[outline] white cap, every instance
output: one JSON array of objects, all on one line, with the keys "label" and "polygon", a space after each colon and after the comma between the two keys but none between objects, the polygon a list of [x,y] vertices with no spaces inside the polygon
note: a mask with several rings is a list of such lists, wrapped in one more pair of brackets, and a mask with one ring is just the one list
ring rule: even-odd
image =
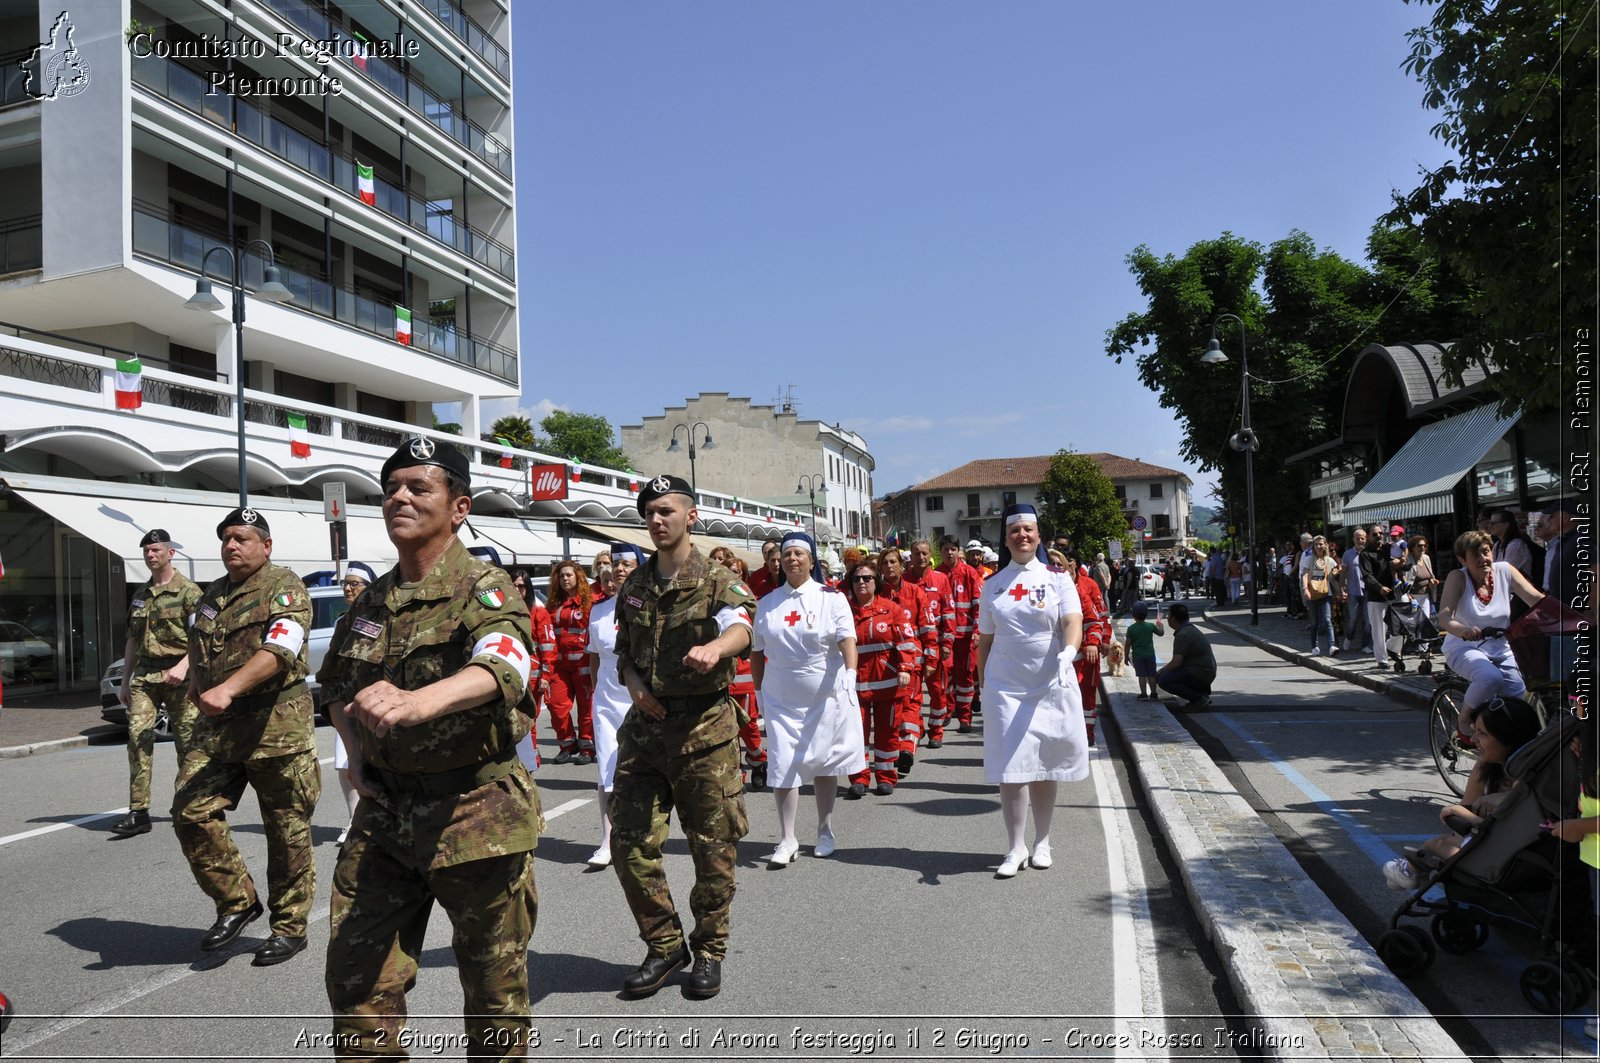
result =
[{"label": "white cap", "polygon": [[964,550],[966,551],[981,550],[985,549],[984,544],[979,540],[975,539],[966,543]]},{"label": "white cap", "polygon": [[998,554],[992,548],[984,548],[984,559],[986,562],[993,563],[998,561]]}]

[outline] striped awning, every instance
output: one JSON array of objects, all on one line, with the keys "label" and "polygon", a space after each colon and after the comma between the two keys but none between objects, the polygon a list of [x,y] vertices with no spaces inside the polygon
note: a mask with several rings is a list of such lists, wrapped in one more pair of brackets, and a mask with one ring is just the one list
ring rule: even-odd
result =
[{"label": "striped awning", "polygon": [[1516,423],[1518,417],[1500,418],[1493,403],[1425,426],[1412,436],[1360,491],[1346,501],[1342,516],[1347,523],[1396,520],[1450,513],[1453,508],[1453,490],[1459,482]]}]

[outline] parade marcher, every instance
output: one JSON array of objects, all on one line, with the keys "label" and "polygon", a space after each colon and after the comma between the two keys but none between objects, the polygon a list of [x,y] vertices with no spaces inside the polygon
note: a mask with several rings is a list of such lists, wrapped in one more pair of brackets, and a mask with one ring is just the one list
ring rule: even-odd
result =
[{"label": "parade marcher", "polygon": [[[766,789],[768,776],[768,759],[763,738],[759,703],[754,684],[749,655],[742,655],[736,658],[736,671],[729,690],[737,705],[740,718],[739,738],[744,757],[743,762],[747,792],[760,792]],[[710,552],[710,559],[727,567],[748,584],[748,566],[727,548],[718,546]]]},{"label": "parade marcher", "polygon": [[538,915],[533,852],[543,825],[538,792],[515,749],[533,713],[528,685],[534,662],[530,618],[505,572],[470,555],[455,534],[471,510],[470,467],[465,454],[450,445],[416,435],[402,444],[382,466],[383,519],[398,554],[398,567],[379,577],[351,607],[349,624],[338,627],[318,675],[330,702],[329,717],[343,734],[362,801],[335,867],[325,976],[337,1059],[366,1059],[401,1049],[407,1014],[406,994],[418,975],[428,918],[436,901],[451,921],[456,968],[463,989],[465,1053],[472,1058],[522,1059],[531,1040],[526,951]]},{"label": "parade marcher", "polygon": [[910,684],[912,673],[921,667],[922,652],[908,614],[894,602],[877,596],[877,564],[869,559],[859,557],[847,569],[845,579],[846,592],[855,626],[858,667],[856,687],[862,715],[863,735],[867,743],[865,768],[851,775],[848,799],[860,799],[876,777],[876,793],[881,797],[891,795],[899,780],[896,764],[899,750],[898,726],[900,689]]},{"label": "parade marcher", "polygon": [[611,544],[608,575],[613,591],[591,608],[588,641],[589,661],[594,682],[594,736],[598,768],[597,799],[601,820],[601,843],[586,861],[591,868],[603,868],[610,865],[612,824],[608,804],[613,787],[617,761],[617,732],[633,702],[617,671],[616,645],[618,636],[617,599],[615,592],[646,559],[643,550],[631,543]]},{"label": "parade marcher", "polygon": [[[334,765],[341,792],[347,806],[349,818],[348,822],[353,821],[361,796],[350,774],[347,748],[336,728],[333,735],[334,749]],[[350,562],[340,584],[347,606],[353,604],[376,578],[374,570],[363,562]],[[348,824],[339,834],[337,844],[342,846],[348,837]],[[338,623],[348,626],[347,611],[339,619]]]},{"label": "parade marcher", "polygon": [[972,733],[972,705],[975,692],[976,650],[976,621],[984,576],[979,569],[962,559],[958,542],[952,535],[942,539],[940,572],[949,580],[955,611],[955,636],[949,680],[953,703],[952,717],[956,722],[958,733]]},{"label": "parade marcher", "polygon": [[552,726],[559,745],[559,753],[551,762],[558,764],[589,764],[594,762],[593,711],[592,696],[593,678],[589,673],[587,640],[593,593],[579,565],[570,559],[557,563],[550,573],[547,606],[554,624],[557,646],[556,668],[550,678],[547,700]]},{"label": "parade marcher", "polygon": [[208,585],[197,603],[189,650],[188,694],[201,712],[177,778],[172,814],[179,843],[201,889],[216,903],[217,920],[200,942],[203,951],[222,949],[263,912],[254,882],[234,841],[225,814],[236,808],[247,784],[255,790],[268,845],[268,900],[272,913],[270,938],[255,951],[254,965],[265,966],[287,961],[306,947],[307,922],[316,889],[310,825],[321,785],[316,753],[312,699],[306,681],[305,637],[311,623],[311,603],[303,582],[292,572],[271,563],[272,539],[266,516],[245,507],[231,511],[216,528],[226,575]]},{"label": "parade marcher", "polygon": [[780,564],[780,552],[781,536],[772,536],[762,544],[763,567],[751,575],[748,587],[757,599],[785,583]]},{"label": "parade marcher", "polygon": [[1100,656],[1113,639],[1113,627],[1097,581],[1088,568],[1069,555],[1065,566],[1067,573],[1074,578],[1082,614],[1082,639],[1078,656],[1074,665],[1083,712],[1087,742],[1091,747],[1096,743],[1097,698],[1101,671]]},{"label": "parade marcher", "polygon": [[[1087,739],[1073,664],[1082,635],[1083,618],[1074,579],[1038,560],[1039,535],[1035,508],[1028,504],[1008,506],[1003,516],[1008,563],[985,584],[979,622],[979,677],[985,709],[984,748],[985,782],[998,784],[1009,847],[996,876],[1010,879],[1025,865],[1045,870],[1052,865],[1050,833],[1058,782],[1080,780],[1088,775]],[[1031,856],[1023,842],[1030,805],[1037,837]]]},{"label": "parade marcher", "polygon": [[878,558],[878,593],[906,610],[911,619],[916,636],[922,648],[921,668],[913,669],[912,682],[901,688],[900,731],[900,750],[896,769],[901,777],[906,776],[914,765],[916,747],[923,734],[921,708],[923,688],[938,667],[939,655],[937,617],[926,593],[918,586],[904,579],[905,565],[904,551],[897,547],[886,547]]},{"label": "parade marcher", "polygon": [[152,529],[139,542],[150,577],[134,594],[129,608],[120,697],[128,712],[128,752],[130,783],[129,812],[111,830],[113,837],[126,838],[150,832],[150,778],[158,713],[165,712],[175,739],[175,754],[180,765],[190,744],[198,710],[187,698],[190,629],[202,590],[172,566],[173,548],[166,530]]},{"label": "parade marcher", "polygon": [[799,530],[786,534],[781,545],[781,561],[787,583],[760,600],[750,646],[754,681],[766,711],[770,781],[777,804],[780,838],[768,864],[786,866],[799,854],[795,825],[800,784],[813,781],[818,823],[815,856],[831,856],[836,847],[831,818],[840,777],[848,777],[860,768],[865,749],[857,685],[856,629],[845,596],[823,585],[813,539]]},{"label": "parade marcher", "polygon": [[945,727],[953,702],[950,686],[957,622],[954,594],[948,577],[933,566],[932,546],[928,540],[919,538],[911,543],[903,579],[918,586],[923,590],[936,614],[939,649],[938,662],[924,690],[927,707],[927,729],[928,747],[935,750],[942,747]]},{"label": "parade marcher", "polygon": [[537,722],[540,707],[544,704],[556,666],[556,639],[553,621],[549,613],[539,601],[532,578],[526,569],[518,568],[511,571],[513,589],[528,608],[535,652],[528,686],[532,704],[531,723],[528,733],[519,740],[517,748],[518,755],[529,772],[536,772],[541,764],[536,744]]},{"label": "parade marcher", "polygon": [[[712,564],[693,546],[688,529],[699,519],[691,486],[679,477],[659,476],[643,485],[637,504],[656,549],[655,556],[631,575],[618,592],[618,669],[634,704],[618,733],[619,753],[611,803],[613,865],[648,952],[638,969],[623,980],[623,993],[632,999],[651,995],[693,958],[694,966],[683,992],[692,999],[707,999],[719,993],[728,944],[738,842],[749,830],[736,741],[739,721],[728,688],[734,672],[733,657],[748,651],[755,599],[746,584],[724,566]],[[696,883],[689,896],[696,924],[686,943],[665,876],[662,851],[672,810],[676,807],[695,867]]]}]

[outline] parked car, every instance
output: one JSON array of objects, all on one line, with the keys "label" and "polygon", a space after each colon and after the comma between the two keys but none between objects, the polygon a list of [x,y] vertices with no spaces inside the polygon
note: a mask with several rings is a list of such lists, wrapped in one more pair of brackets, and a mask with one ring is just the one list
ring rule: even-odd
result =
[{"label": "parked car", "polygon": [[[341,588],[333,585],[309,588],[313,614],[307,645],[307,657],[310,674],[307,681],[318,716],[322,715],[320,689],[314,674],[321,665],[337,620],[348,608]],[[125,728],[128,724],[127,707],[120,698],[124,662],[118,657],[104,671],[101,684],[102,720]],[[158,710],[154,733],[159,741],[172,737],[171,725],[166,713]]]},{"label": "parked car", "polygon": [[1141,597],[1159,597],[1163,591],[1165,583],[1165,564],[1156,564],[1143,567],[1139,579],[1139,586]]},{"label": "parked car", "polygon": [[55,653],[53,646],[21,624],[10,621],[0,621],[0,682],[19,685],[42,681],[53,677]]}]

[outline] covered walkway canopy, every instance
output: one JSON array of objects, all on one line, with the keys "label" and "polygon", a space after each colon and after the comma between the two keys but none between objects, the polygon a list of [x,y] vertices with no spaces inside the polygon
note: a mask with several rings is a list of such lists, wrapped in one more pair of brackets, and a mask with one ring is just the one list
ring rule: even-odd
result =
[{"label": "covered walkway canopy", "polygon": [[1354,523],[1408,519],[1452,512],[1454,489],[1461,480],[1516,423],[1517,417],[1501,418],[1492,402],[1420,428],[1343,508],[1344,520]]}]

